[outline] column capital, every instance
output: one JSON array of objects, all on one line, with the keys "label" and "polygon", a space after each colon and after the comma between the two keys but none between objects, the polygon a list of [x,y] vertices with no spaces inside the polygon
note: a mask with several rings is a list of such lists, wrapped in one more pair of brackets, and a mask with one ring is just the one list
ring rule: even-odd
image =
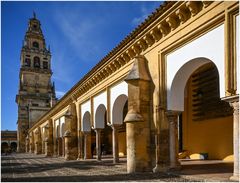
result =
[{"label": "column capital", "polygon": [[166,110],[166,115],[169,120],[169,122],[173,122],[177,121],[176,118],[179,117],[177,116],[183,112],[179,111],[174,111],[168,110],[167,112]]},{"label": "column capital", "polygon": [[240,114],[239,113],[239,95],[235,95],[233,96],[228,96],[221,99],[222,100],[229,103],[229,104],[233,109],[234,113]]},{"label": "column capital", "polygon": [[112,128],[112,129],[117,128],[122,125],[120,124],[113,124],[110,122],[109,122],[106,124]]}]

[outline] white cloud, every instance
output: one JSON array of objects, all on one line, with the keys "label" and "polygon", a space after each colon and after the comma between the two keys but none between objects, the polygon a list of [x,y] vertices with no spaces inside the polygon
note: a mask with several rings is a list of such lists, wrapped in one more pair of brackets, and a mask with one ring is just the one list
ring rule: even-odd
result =
[{"label": "white cloud", "polygon": [[65,95],[65,92],[61,91],[56,91],[56,94],[57,98],[60,98]]},{"label": "white cloud", "polygon": [[136,26],[143,22],[150,14],[151,13],[156,10],[153,8],[156,7],[156,4],[157,3],[158,3],[157,5],[159,5],[163,3],[161,2],[157,2],[155,3],[153,4],[151,4],[151,6],[146,5],[148,4],[143,4],[140,8],[141,15],[137,17],[134,18],[131,23],[132,23],[133,26]]},{"label": "white cloud", "polygon": [[[65,12],[60,12],[56,13],[56,20],[57,24],[70,45],[73,52],[77,53],[78,58],[86,62],[90,61],[95,60],[97,54],[101,52],[101,42],[98,36],[98,32],[99,28],[103,27],[102,24],[103,22],[101,18],[96,18],[87,16],[78,12],[78,10],[72,10],[71,12],[67,11],[67,13]],[[65,50],[68,51],[70,50]]]}]

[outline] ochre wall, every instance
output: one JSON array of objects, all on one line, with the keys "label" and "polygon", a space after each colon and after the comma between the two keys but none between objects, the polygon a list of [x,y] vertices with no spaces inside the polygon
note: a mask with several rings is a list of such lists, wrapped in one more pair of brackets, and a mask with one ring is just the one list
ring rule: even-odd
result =
[{"label": "ochre wall", "polygon": [[126,132],[121,132],[118,134],[119,146],[119,156],[122,157],[120,156],[125,156],[126,154]]},{"label": "ochre wall", "polygon": [[185,96],[185,110],[182,117],[183,141],[183,150],[189,151],[190,155],[197,153],[208,153],[208,159],[218,159],[222,160],[233,161],[233,120],[232,116],[205,120],[199,121],[192,121],[192,99],[191,86],[188,81],[188,83],[186,88],[187,92]]}]

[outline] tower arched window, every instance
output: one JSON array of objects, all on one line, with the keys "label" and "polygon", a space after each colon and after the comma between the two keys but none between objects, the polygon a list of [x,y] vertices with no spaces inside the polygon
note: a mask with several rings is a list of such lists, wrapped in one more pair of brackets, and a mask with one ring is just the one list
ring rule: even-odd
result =
[{"label": "tower arched window", "polygon": [[43,61],[43,69],[48,69],[48,62],[47,61]]},{"label": "tower arched window", "polygon": [[34,43],[32,44],[34,48],[39,48],[39,43],[35,41],[36,42],[32,42]]},{"label": "tower arched window", "polygon": [[31,60],[28,58],[26,58],[24,62],[24,66],[26,67],[30,67],[31,65]]},{"label": "tower arched window", "polygon": [[40,68],[40,58],[36,56],[35,58],[34,56],[34,67],[36,68]]}]

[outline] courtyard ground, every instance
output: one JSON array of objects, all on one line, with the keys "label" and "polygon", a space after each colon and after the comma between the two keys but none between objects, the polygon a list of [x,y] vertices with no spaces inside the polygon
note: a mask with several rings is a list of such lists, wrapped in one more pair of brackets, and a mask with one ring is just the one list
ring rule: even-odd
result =
[{"label": "courtyard ground", "polygon": [[[116,181],[118,182],[123,181],[135,181],[160,182],[158,181],[176,182],[183,181],[181,182],[194,181],[206,181],[207,176],[200,177],[202,176],[199,172],[195,172],[196,176],[193,175],[194,171],[190,167],[186,166],[180,172],[176,172],[169,174],[159,173],[155,173],[147,172],[149,173],[127,174],[126,171],[126,159],[121,159],[120,163],[114,165],[111,158],[106,158],[101,161],[91,160],[80,160],[66,161],[62,158],[58,158],[54,157],[53,158],[45,157],[42,155],[27,154],[23,153],[23,154],[18,153],[1,157],[1,181],[17,182],[31,182],[35,181],[42,182],[79,182],[86,181],[84,182],[95,181],[107,181],[111,182]],[[228,181],[228,173],[230,176],[230,172],[225,172],[226,175],[222,172],[225,176],[224,178],[216,180],[209,173],[210,177],[209,181]],[[201,169],[201,166],[197,166],[197,167]],[[213,174],[215,172],[210,172]],[[217,178],[218,176],[214,177]]]}]

